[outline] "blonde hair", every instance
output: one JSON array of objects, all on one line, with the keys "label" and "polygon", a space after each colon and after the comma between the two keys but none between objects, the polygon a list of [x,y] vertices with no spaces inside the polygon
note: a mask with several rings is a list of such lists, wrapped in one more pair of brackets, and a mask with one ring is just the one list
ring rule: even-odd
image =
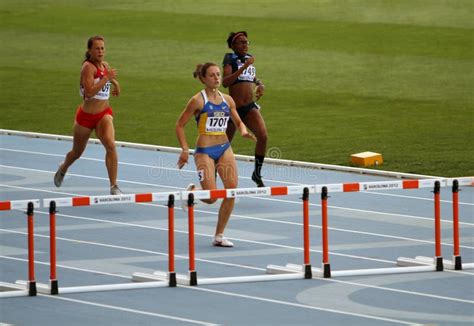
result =
[{"label": "blonde hair", "polygon": [[201,81],[206,75],[208,67],[217,66],[217,64],[211,62],[207,62],[207,63],[197,65],[195,70],[193,73],[193,77],[197,79],[198,77]]}]

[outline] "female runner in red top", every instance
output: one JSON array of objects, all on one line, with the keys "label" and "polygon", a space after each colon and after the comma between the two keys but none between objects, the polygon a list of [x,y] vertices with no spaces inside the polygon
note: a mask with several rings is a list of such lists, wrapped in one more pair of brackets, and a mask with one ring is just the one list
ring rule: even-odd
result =
[{"label": "female runner in red top", "polygon": [[117,70],[110,68],[108,64],[104,61],[105,51],[105,39],[101,36],[97,35],[89,38],[87,45],[88,50],[86,52],[81,71],[80,88],[80,93],[83,98],[83,103],[78,107],[75,118],[72,150],[68,152],[63,163],[61,163],[54,177],[54,183],[57,187],[61,186],[65,175],[68,169],[83,153],[93,130],[105,148],[106,152],[105,161],[110,183],[110,193],[113,195],[118,195],[122,193],[117,184],[117,174],[118,164],[117,153],[115,147],[115,132],[113,122],[113,113],[109,103],[110,93],[114,96],[119,96],[120,92],[120,87],[118,81],[116,80]]}]

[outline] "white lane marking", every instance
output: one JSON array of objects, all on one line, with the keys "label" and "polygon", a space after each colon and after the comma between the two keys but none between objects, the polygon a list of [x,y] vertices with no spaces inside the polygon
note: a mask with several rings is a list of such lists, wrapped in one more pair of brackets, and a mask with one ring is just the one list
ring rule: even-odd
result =
[{"label": "white lane marking", "polygon": [[103,308],[126,312],[136,314],[162,318],[167,319],[174,320],[187,323],[201,325],[219,325],[213,323],[190,319],[168,315],[139,310],[123,307],[112,305],[97,303],[89,301],[82,300],[64,297],[65,296],[52,296],[40,294],[38,295],[58,300],[67,301],[87,305]]},{"label": "white lane marking", "polygon": [[[128,276],[111,273],[100,271],[82,268],[78,268],[76,267],[59,264],[56,264],[56,267],[83,272],[97,274],[114,277],[123,278],[130,280],[132,280],[132,278]],[[20,258],[1,255],[0,254],[0,258],[11,260],[26,262],[29,262],[27,261],[29,260]],[[50,266],[50,262],[44,262],[36,260],[35,259],[35,264]]]},{"label": "white lane marking", "polygon": [[[474,303],[467,298],[451,297],[447,298],[450,302],[435,302],[446,297],[429,291],[434,285],[449,282],[445,273],[430,272],[432,273],[417,273],[405,274],[401,280],[399,275],[380,275],[356,280],[366,284],[351,282],[341,282],[333,279],[325,284],[321,284],[311,287],[307,287],[297,294],[296,298],[299,303],[330,308],[336,307],[341,310],[378,316],[382,316],[386,318],[402,318],[406,320],[423,321],[427,324],[459,323],[472,321],[471,309],[465,305]],[[422,293],[403,289],[408,284],[425,284],[424,290],[432,293]],[[398,298],[387,305],[369,298],[394,297]],[[450,291],[456,290],[458,294],[462,295],[465,288],[459,282],[459,286]],[[424,301],[432,303],[419,306],[414,310],[412,306]],[[442,287],[438,286],[436,292],[443,291]],[[469,283],[471,278],[463,280],[465,284]],[[439,308],[434,311],[430,308],[434,305]],[[362,292],[366,296],[359,297]],[[408,302],[413,304],[403,305]]]},{"label": "white lane marking", "polygon": [[[160,185],[149,183],[133,181],[118,179],[117,181],[121,183],[126,183],[140,185],[141,185],[164,188],[179,189],[183,189],[182,187],[178,187],[166,185]],[[0,167],[7,168],[23,170],[28,171],[38,172],[52,174],[56,173],[56,171],[47,171],[43,170],[26,168],[11,166],[4,165],[0,165]],[[67,176],[71,176],[90,179],[101,180],[110,180],[107,178],[102,177],[88,176],[79,174],[75,174],[67,172]]]},{"label": "white lane marking", "polygon": [[376,289],[381,290],[394,292],[407,294],[421,296],[438,299],[446,300],[450,301],[463,303],[474,304],[474,300],[469,300],[451,297],[437,295],[412,291],[397,289],[390,288],[381,286],[373,285],[363,283],[359,283],[348,281],[342,281],[334,279],[331,279],[332,282],[353,285],[360,287],[364,287]]},{"label": "white lane marking", "polygon": [[213,293],[246,299],[271,303],[282,305],[314,310],[327,312],[344,315],[363,318],[389,322],[406,325],[422,325],[420,324],[414,324],[413,322],[409,322],[405,321],[388,318],[373,316],[364,314],[345,311],[334,309],[320,307],[307,305],[303,304],[290,302],[274,299],[241,294],[219,290],[220,291],[201,287],[198,288],[196,287],[191,289],[195,290]]},{"label": "white lane marking", "polygon": [[[60,237],[56,237],[56,240],[60,240],[63,241],[102,247],[137,252],[162,256],[168,256],[167,253],[149,250],[108,244],[97,242],[80,240]],[[241,268],[246,269],[250,269],[254,270],[254,267],[232,263],[228,263],[199,258],[196,257],[195,260],[198,261],[214,264]],[[27,232],[9,230],[5,229],[0,229],[0,232],[27,235]],[[49,235],[34,234],[35,237],[41,238],[45,238],[49,239]],[[188,259],[188,256],[175,255],[175,258],[184,259]],[[263,271],[267,270],[263,268],[259,268],[259,270]],[[212,237],[209,235],[203,235],[205,236]],[[183,233],[188,233],[186,232],[180,232]]]},{"label": "white lane marking", "polygon": [[[404,214],[396,213],[390,213],[360,209],[350,208],[328,205],[328,208],[343,210],[358,212],[383,215],[400,217],[430,221],[434,221],[432,217],[424,217]],[[262,200],[282,202],[286,203],[297,204],[302,204],[299,202],[288,200],[279,199],[263,197],[250,197],[250,196],[246,198],[253,198]],[[474,223],[463,222],[459,222],[459,226],[460,225],[474,226]],[[452,224],[452,220],[443,220],[442,218],[441,222],[444,223]],[[321,204],[308,203],[310,206],[321,207]]]},{"label": "white lane marking", "polygon": [[[409,196],[397,194],[384,193],[378,192],[366,192],[367,194],[376,195],[380,195],[396,197],[402,198],[413,199],[428,201],[432,202],[433,200],[432,198],[428,198],[413,196]],[[459,202],[460,205],[463,205],[474,206],[474,203],[463,202]],[[452,204],[452,201],[448,200],[440,200],[441,202],[448,203]]]}]

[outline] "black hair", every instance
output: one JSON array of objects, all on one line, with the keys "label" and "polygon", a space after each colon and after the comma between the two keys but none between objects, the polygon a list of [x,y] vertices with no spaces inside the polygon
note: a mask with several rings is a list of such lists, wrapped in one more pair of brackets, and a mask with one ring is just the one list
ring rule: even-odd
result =
[{"label": "black hair", "polygon": [[227,39],[227,43],[229,48],[232,48],[232,46],[235,40],[238,36],[243,35],[246,37],[247,37],[247,32],[245,31],[240,31],[238,32],[231,32],[228,37]]}]

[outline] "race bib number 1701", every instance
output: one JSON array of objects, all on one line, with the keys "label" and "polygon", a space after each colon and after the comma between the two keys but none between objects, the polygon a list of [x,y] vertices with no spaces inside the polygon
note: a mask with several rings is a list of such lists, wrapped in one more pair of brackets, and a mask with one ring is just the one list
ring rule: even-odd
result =
[{"label": "race bib number 1701", "polygon": [[206,131],[209,132],[225,132],[226,130],[229,118],[230,117],[227,116],[223,117],[208,117],[207,121],[206,122]]}]

